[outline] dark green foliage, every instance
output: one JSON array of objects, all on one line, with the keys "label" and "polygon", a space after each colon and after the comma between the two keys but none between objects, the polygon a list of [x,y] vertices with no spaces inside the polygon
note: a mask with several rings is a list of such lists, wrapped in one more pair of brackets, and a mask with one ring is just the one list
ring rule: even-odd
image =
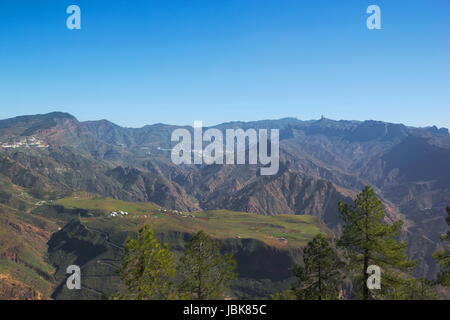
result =
[{"label": "dark green foliage", "polygon": [[[342,235],[339,241],[339,245],[344,248],[350,264],[349,267],[354,273],[354,293],[356,297],[364,299],[380,298],[384,295],[392,295],[398,288],[402,286],[404,281],[401,273],[414,266],[413,262],[407,260],[406,252],[407,244],[398,240],[401,233],[402,221],[397,221],[393,223],[385,223],[385,214],[383,205],[376,195],[374,190],[367,185],[357,197],[352,206],[339,202],[339,208],[344,223]],[[382,270],[381,278],[382,290],[369,290],[366,284],[369,276],[366,272],[369,265],[378,265]]]},{"label": "dark green foliage", "polygon": [[319,234],[310,241],[304,250],[303,255],[303,265],[299,265],[294,268],[294,274],[298,279],[298,287],[294,291],[298,299],[305,300],[339,299],[340,286],[343,278],[342,273],[342,269],[344,265],[340,260],[337,253],[324,236]]},{"label": "dark green foliage", "polygon": [[220,250],[220,243],[213,241],[204,231],[199,231],[186,246],[184,255],[180,259],[178,270],[181,280],[179,287],[179,292],[183,295],[190,299],[206,300],[209,299],[223,299],[227,293],[228,288],[230,281],[236,277],[235,271],[236,263],[230,254],[221,255]]},{"label": "dark green foliage", "polygon": [[297,300],[298,298],[296,293],[294,289],[289,289],[291,290],[286,290],[278,293],[272,294],[270,297],[271,300]]},{"label": "dark green foliage", "polygon": [[[445,286],[450,286],[450,249],[447,243],[447,248],[444,249],[435,253],[433,256],[439,264],[441,268],[440,274],[438,276],[438,283]],[[447,242],[450,241],[450,231],[446,232],[448,233],[442,235],[441,238],[442,240]],[[446,220],[450,226],[450,207],[447,207],[447,212],[449,216]]]},{"label": "dark green foliage", "polygon": [[397,286],[396,290],[392,290],[384,295],[384,299],[409,300],[437,300],[440,298],[429,280],[421,278],[418,279],[412,278],[408,279],[402,279],[401,285]]},{"label": "dark green foliage", "polygon": [[114,298],[139,300],[162,299],[171,299],[175,296],[172,290],[172,280],[176,272],[173,256],[167,247],[158,242],[152,229],[147,225],[139,231],[138,239],[129,239],[125,246],[125,251],[119,272],[128,289],[127,293],[115,296]]}]

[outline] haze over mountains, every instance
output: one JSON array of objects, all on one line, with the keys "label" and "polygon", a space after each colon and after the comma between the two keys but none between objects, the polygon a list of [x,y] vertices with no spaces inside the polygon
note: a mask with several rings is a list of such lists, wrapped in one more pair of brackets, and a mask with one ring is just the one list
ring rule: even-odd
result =
[{"label": "haze over mountains", "polygon": [[166,208],[187,211],[225,209],[267,215],[290,214],[306,214],[318,216],[335,234],[339,232],[339,216],[337,205],[338,200],[349,201],[367,184],[373,185],[383,200],[390,219],[406,219],[405,235],[410,245],[410,256],[420,261],[417,274],[432,278],[438,271],[430,256],[440,246],[439,235],[446,230],[445,207],[450,205],[450,136],[447,129],[410,127],[377,121],[336,121],[324,118],[311,121],[303,121],[293,118],[248,122],[223,123],[214,127],[223,130],[229,128],[280,129],[280,170],[276,176],[259,176],[256,165],[174,165],[170,158],[171,132],[180,126],[158,124],[137,128],[124,128],[105,120],[80,122],[71,114],[56,112],[48,114],[17,117],[0,121],[0,177],[3,182],[0,188],[0,203],[20,211],[25,205],[16,192],[21,188],[37,199],[57,199],[81,191],[128,201],[149,201]]}]

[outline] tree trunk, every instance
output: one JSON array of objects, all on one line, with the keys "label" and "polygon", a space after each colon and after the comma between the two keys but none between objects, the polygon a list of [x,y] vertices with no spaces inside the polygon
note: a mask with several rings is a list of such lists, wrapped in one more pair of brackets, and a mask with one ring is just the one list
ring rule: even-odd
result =
[{"label": "tree trunk", "polygon": [[365,300],[369,300],[369,290],[367,284],[368,276],[367,271],[369,260],[369,256],[368,251],[369,250],[365,249],[364,254],[363,273],[363,280],[364,278],[363,287],[363,299]]},{"label": "tree trunk", "polygon": [[319,276],[319,293],[318,300],[322,300],[322,280],[321,269],[321,265],[319,261],[318,278]]}]

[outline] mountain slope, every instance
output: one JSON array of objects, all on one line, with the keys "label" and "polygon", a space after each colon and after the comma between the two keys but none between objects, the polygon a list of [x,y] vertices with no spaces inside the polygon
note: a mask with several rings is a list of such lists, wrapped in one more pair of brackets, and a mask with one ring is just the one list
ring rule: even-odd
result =
[{"label": "mountain slope", "polygon": [[[150,201],[168,208],[186,211],[225,209],[268,215],[285,214],[311,214],[320,218],[335,231],[339,232],[339,216],[336,203],[340,200],[349,201],[366,184],[372,184],[384,201],[390,220],[401,218],[407,221],[405,235],[411,244],[410,255],[421,260],[419,274],[431,277],[438,271],[430,256],[439,245],[438,235],[445,231],[444,209],[450,202],[450,136],[447,129],[429,128],[417,128],[377,121],[335,121],[325,118],[315,121],[301,121],[294,118],[248,122],[232,122],[214,126],[221,131],[232,128],[280,129],[280,170],[276,176],[260,177],[256,165],[174,165],[170,160],[171,132],[180,127],[161,124],[151,125],[140,128],[123,128],[105,120],[80,122],[71,115],[56,112],[47,115],[25,116],[0,121],[0,174],[38,199],[57,199],[79,191],[130,201]],[[2,198],[13,203],[10,192],[5,192]]]}]

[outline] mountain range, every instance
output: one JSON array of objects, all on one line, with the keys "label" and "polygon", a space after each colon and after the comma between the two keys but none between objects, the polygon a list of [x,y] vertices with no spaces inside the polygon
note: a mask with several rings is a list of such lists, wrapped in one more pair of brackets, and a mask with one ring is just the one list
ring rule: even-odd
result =
[{"label": "mountain range", "polygon": [[[336,236],[340,231],[340,219],[337,205],[338,201],[350,202],[365,185],[372,185],[384,203],[389,220],[405,219],[404,238],[409,242],[409,256],[419,261],[416,275],[433,278],[439,270],[430,256],[441,246],[439,236],[446,231],[445,207],[450,205],[450,135],[447,129],[434,127],[419,128],[378,121],[337,121],[324,118],[319,120],[303,121],[293,118],[247,122],[230,122],[212,127],[223,131],[230,128],[255,129],[280,129],[280,170],[273,176],[259,176],[257,165],[174,165],[170,158],[170,150],[174,144],[170,139],[172,131],[178,128],[192,129],[192,127],[161,124],[148,125],[141,128],[124,128],[106,120],[81,122],[68,113],[54,112],[48,114],[23,116],[0,121],[0,236],[3,228],[15,223],[29,250],[35,250],[33,246],[43,246],[60,229],[50,221],[27,215],[39,201],[52,201],[84,192],[101,197],[107,197],[130,202],[151,202],[163,208],[188,212],[222,209],[271,216],[290,214],[315,216]],[[17,258],[13,251],[4,249],[0,254],[0,258],[12,261]],[[47,279],[39,284],[46,288],[51,280]],[[37,263],[26,263],[36,270]],[[24,293],[32,296],[36,293]]]}]

